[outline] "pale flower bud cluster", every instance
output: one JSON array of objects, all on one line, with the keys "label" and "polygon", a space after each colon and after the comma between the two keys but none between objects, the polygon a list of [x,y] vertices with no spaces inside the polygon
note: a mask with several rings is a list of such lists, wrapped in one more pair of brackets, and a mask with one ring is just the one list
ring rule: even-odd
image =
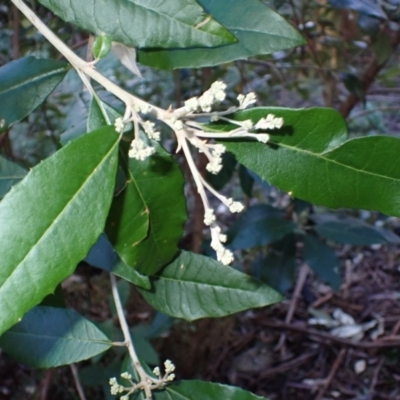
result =
[{"label": "pale flower bud cluster", "polygon": [[207,171],[208,171],[213,174],[218,174],[221,170],[223,166],[222,154],[225,153],[226,149],[224,145],[220,144],[217,144],[213,145],[207,145],[210,150],[208,157],[209,157],[209,162],[206,166]]},{"label": "pale flower bud cluster", "polygon": [[153,122],[149,121],[146,121],[142,123],[142,125],[143,129],[149,138],[154,140],[159,141],[160,139],[160,132],[155,130],[155,125]]},{"label": "pale flower bud cluster", "polygon": [[145,144],[144,141],[139,138],[137,138],[132,141],[131,146],[131,147],[128,154],[130,158],[134,158],[138,160],[143,161],[155,153],[155,149],[152,147]]},{"label": "pale flower bud cluster", "polygon": [[255,126],[255,129],[271,129],[269,130],[276,129],[280,129],[283,125],[284,122],[283,119],[284,118],[276,117],[272,114],[268,114],[266,118],[261,118],[257,123]]},{"label": "pale flower bud cluster", "polygon": [[121,134],[123,132],[125,125],[122,118],[116,118],[114,125],[116,132]]},{"label": "pale flower bud cluster", "polygon": [[225,248],[223,244],[227,239],[226,235],[222,235],[220,227],[216,225],[211,227],[211,246],[216,252],[218,262],[219,260],[223,265],[228,265],[233,262],[234,258],[233,253],[229,250]]},{"label": "pale flower bud cluster", "polygon": [[194,97],[186,101],[185,102],[185,107],[188,112],[196,112],[200,109],[204,112],[211,112],[212,106],[221,103],[226,97],[226,84],[221,81],[216,81],[211,85],[210,89],[205,92],[199,97]]},{"label": "pale flower bud cluster", "polygon": [[161,374],[160,369],[159,367],[155,367],[153,371],[154,375],[155,375],[160,379],[165,382],[169,382],[174,380],[175,378],[175,374],[173,373],[175,370],[175,366],[170,360],[166,360],[164,363],[165,374],[161,379]]},{"label": "pale flower bud cluster", "polygon": [[246,95],[241,94],[237,96],[237,100],[239,101],[239,107],[241,110],[245,109],[251,105],[256,103],[257,99],[255,94],[256,93],[252,92]]}]

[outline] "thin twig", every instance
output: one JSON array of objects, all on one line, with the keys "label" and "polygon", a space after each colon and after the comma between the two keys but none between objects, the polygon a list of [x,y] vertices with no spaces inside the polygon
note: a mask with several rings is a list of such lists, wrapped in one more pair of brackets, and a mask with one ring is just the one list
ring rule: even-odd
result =
[{"label": "thin twig", "polygon": [[325,339],[329,342],[335,342],[350,347],[369,349],[380,348],[389,348],[400,347],[400,338],[393,339],[392,337],[382,338],[378,340],[371,342],[358,342],[347,339],[340,338],[332,335],[326,332],[320,331],[315,329],[309,328],[305,325],[294,324],[290,324],[278,322],[272,322],[265,320],[263,320],[259,323],[272,329],[283,330],[289,330],[297,332],[304,333],[309,336],[310,340],[319,341],[314,338],[317,337]]},{"label": "thin twig", "polygon": [[[307,264],[303,264],[300,269],[296,285],[289,307],[285,320],[285,323],[288,324],[291,322],[293,316],[299,299],[303,288],[306,281],[309,269]],[[274,350],[281,350],[283,351],[286,338],[286,333],[282,333],[280,337],[279,341]]]},{"label": "thin twig", "polygon": [[316,398],[316,400],[322,400],[324,394],[329,387],[332,382],[332,381],[346,354],[347,350],[348,349],[341,349],[333,364],[329,374],[325,381]]},{"label": "thin twig", "polygon": [[381,356],[378,364],[374,372],[369,391],[369,399],[372,400],[374,396],[375,388],[378,382],[379,374],[384,363],[385,359],[385,357],[383,356]]},{"label": "thin twig", "polygon": [[87,399],[84,393],[83,388],[80,381],[78,374],[77,368],[75,364],[71,364],[70,367],[73,377],[75,384],[80,400],[87,400]]}]

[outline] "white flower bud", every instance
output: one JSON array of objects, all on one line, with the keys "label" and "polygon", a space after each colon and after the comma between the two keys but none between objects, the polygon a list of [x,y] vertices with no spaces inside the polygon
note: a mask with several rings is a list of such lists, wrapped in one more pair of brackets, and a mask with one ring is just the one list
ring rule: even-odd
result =
[{"label": "white flower bud", "polygon": [[270,135],[268,134],[264,134],[260,133],[262,134],[257,134],[256,137],[259,142],[266,143],[269,141],[270,137]]},{"label": "white flower bud", "polygon": [[244,109],[253,104],[256,103],[257,99],[255,93],[251,92],[252,93],[248,93],[245,97],[243,94],[238,95],[237,98],[239,102],[239,107],[240,109]]},{"label": "white flower bud", "polygon": [[117,133],[122,133],[125,127],[125,125],[122,119],[123,118],[116,118],[114,125],[115,129]]},{"label": "white flower bud", "polygon": [[268,114],[266,118],[262,118],[259,120],[255,126],[256,129],[278,129],[282,127],[284,122],[283,119],[284,118],[276,117],[272,114]]},{"label": "white flower bud", "polygon": [[253,128],[253,124],[251,120],[246,120],[242,122],[242,127],[247,130],[247,131],[252,129]]},{"label": "white flower bud", "polygon": [[196,96],[185,101],[185,109],[189,112],[196,112],[199,108],[200,107],[198,98]]},{"label": "white flower bud", "polygon": [[155,153],[155,149],[152,147],[146,145],[141,139],[138,138],[132,141],[131,148],[128,154],[130,158],[134,158],[142,161],[149,157],[153,154]]},{"label": "white flower bud", "polygon": [[208,226],[212,224],[216,219],[213,209],[207,209],[205,210],[204,219],[204,224]]}]

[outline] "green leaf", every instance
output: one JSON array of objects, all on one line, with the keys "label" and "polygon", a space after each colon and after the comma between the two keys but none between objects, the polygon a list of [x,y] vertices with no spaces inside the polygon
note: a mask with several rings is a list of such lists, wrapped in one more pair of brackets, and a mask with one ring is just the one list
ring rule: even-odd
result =
[{"label": "green leaf", "polygon": [[16,323],[31,308],[37,304],[48,294],[52,292],[59,283],[73,272],[78,262],[83,259],[102,231],[112,199],[117,165],[119,136],[112,127],[106,127],[76,139],[52,156],[31,170],[27,176],[7,194],[0,203],[0,304],[4,304],[0,313],[0,334]]},{"label": "green leaf", "polygon": [[67,64],[64,62],[44,59],[37,59],[34,57],[26,57],[13,61],[5,65],[0,68],[0,133],[8,129],[10,126],[19,121],[29,114],[44,101],[60,82],[63,78],[68,70]]},{"label": "green leaf", "polygon": [[183,380],[169,384],[163,391],[154,391],[154,400],[219,400],[223,399],[236,400],[266,400],[265,398],[261,397],[237,387],[197,380],[193,380],[187,381]]},{"label": "green leaf", "polygon": [[112,346],[112,342],[92,323],[73,310],[40,306],[29,311],[21,321],[1,336],[0,345],[5,352],[12,355],[16,360],[34,368],[49,368],[78,362],[92,357],[107,350]]},{"label": "green leaf", "polygon": [[341,281],[340,274],[340,261],[334,250],[315,237],[307,234],[304,238],[304,260],[308,265],[312,271],[314,271],[319,278],[330,285],[335,291],[339,290]]},{"label": "green leaf", "polygon": [[243,212],[228,231],[228,247],[235,250],[240,249],[248,249],[253,247],[266,245],[277,241],[281,239],[296,228],[296,224],[285,219],[283,212],[269,205],[260,204],[252,207]]},{"label": "green leaf", "polygon": [[188,252],[182,251],[178,257],[161,271],[151,278],[153,289],[149,291],[138,289],[144,298],[156,309],[171,316],[191,321],[201,318],[210,317],[221,317],[252,308],[266,306],[280,301],[282,297],[272,289],[251,277],[232,268],[224,266],[211,258]]},{"label": "green leaf", "polygon": [[193,0],[165,0],[161,2],[157,0],[117,0],[100,2],[96,0],[71,0],[67,2],[63,0],[39,0],[40,3],[48,8],[61,18],[97,35],[107,34],[115,41],[133,47],[166,48],[201,46],[213,47],[236,42],[235,37],[225,28],[204,12],[203,8]]},{"label": "green leaf", "polygon": [[164,50],[160,49],[143,49],[138,52],[138,58],[140,63],[154,67],[164,69],[189,68],[198,68],[208,66],[212,66],[258,55],[270,54],[276,51],[301,45],[305,43],[300,34],[280,16],[258,0],[247,0],[245,6],[241,0],[226,0],[222,1],[206,0],[198,0],[199,4],[220,23],[228,29],[238,39],[237,43],[217,48],[201,48]]},{"label": "green leaf", "polygon": [[93,55],[95,59],[101,59],[105,57],[110,53],[112,45],[112,38],[107,35],[103,34],[101,35],[96,37],[93,44]]},{"label": "green leaf", "polygon": [[256,278],[282,293],[286,293],[291,287],[294,281],[296,266],[296,239],[294,234],[290,233],[281,240],[270,247],[268,254],[265,256],[261,255],[257,257],[251,267],[251,274]]},{"label": "green leaf", "polygon": [[[125,189],[114,199],[107,222],[106,231],[108,238],[123,261],[143,274],[152,275],[173,258],[177,251],[177,244],[183,233],[183,226],[186,220],[186,204],[183,192],[184,180],[181,172],[171,155],[164,150],[157,142],[152,142],[156,150],[154,155],[142,161],[131,158],[127,162],[127,171],[128,181]],[[136,220],[139,218],[145,222],[149,218],[150,226],[143,225],[143,231],[147,232],[147,237],[142,241],[141,226]],[[145,207],[141,214],[137,212]]]},{"label": "green leaf", "polygon": [[142,288],[147,289],[151,289],[150,279],[146,276],[141,274],[136,270],[128,266],[122,262],[105,235],[103,233],[90,250],[84,261],[93,266],[112,273]]},{"label": "green leaf", "polygon": [[[390,136],[372,136],[353,139],[345,141],[347,134],[345,121],[335,110],[319,108],[297,110],[274,108],[257,108],[235,114],[230,117],[239,120],[251,119],[255,122],[271,113],[284,119],[284,126],[279,130],[272,131],[270,143],[224,141],[227,150],[234,153],[239,162],[255,172],[263,179],[283,190],[289,192],[294,197],[332,208],[356,208],[376,210],[389,215],[400,216],[400,209],[398,199],[400,195],[400,164],[393,162],[400,153],[400,139]],[[228,130],[233,128],[223,124],[213,126],[222,130]],[[371,190],[380,195],[371,195]]]},{"label": "green leaf", "polygon": [[243,192],[250,198],[252,197],[252,192],[255,179],[249,174],[248,170],[242,165],[240,165],[239,168],[239,174],[240,184]]},{"label": "green leaf", "polygon": [[19,182],[27,174],[27,170],[12,162],[0,156],[0,199],[10,190],[12,186]]},{"label": "green leaf", "polygon": [[375,227],[362,221],[363,220],[342,215],[323,213],[325,214],[316,214],[311,217],[316,223],[314,228],[318,234],[329,240],[335,241],[339,243],[357,245],[386,244],[396,244],[400,243],[400,238],[395,234],[387,229]]}]

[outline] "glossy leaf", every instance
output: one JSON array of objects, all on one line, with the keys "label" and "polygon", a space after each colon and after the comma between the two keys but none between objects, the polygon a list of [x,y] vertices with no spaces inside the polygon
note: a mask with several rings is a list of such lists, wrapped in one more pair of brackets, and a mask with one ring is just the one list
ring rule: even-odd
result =
[{"label": "glossy leaf", "polygon": [[[373,136],[357,138],[346,141],[347,132],[345,122],[335,110],[314,108],[306,110],[297,110],[273,108],[258,108],[236,114],[232,117],[241,120],[251,119],[257,121],[271,113],[284,118],[284,125],[282,129],[271,132],[270,143],[223,141],[228,151],[234,153],[239,162],[255,172],[261,177],[279,188],[288,192],[294,197],[309,201],[317,205],[322,205],[332,208],[346,207],[377,210],[389,215],[400,216],[400,164],[392,162],[400,152],[400,139],[392,136]],[[371,196],[371,188],[380,195]],[[221,124],[220,129],[229,129],[229,126]]]},{"label": "glossy leaf", "polygon": [[93,266],[112,273],[142,288],[147,289],[151,289],[150,279],[146,276],[141,274],[136,270],[128,266],[121,261],[118,255],[114,250],[106,235],[102,234],[94,245],[85,259],[87,263]]},{"label": "glossy leaf", "polygon": [[107,350],[112,346],[112,342],[91,322],[80,315],[76,311],[67,309],[39,306],[29,311],[20,322],[3,334],[0,339],[0,345],[5,352],[13,356],[16,360],[34,368],[49,368],[78,362],[92,357]]},{"label": "glossy leaf", "polygon": [[[151,275],[156,272],[173,258],[177,251],[177,244],[183,233],[183,226],[186,220],[186,204],[183,192],[184,181],[181,171],[171,156],[157,142],[151,143],[156,149],[156,153],[144,161],[140,161],[132,158],[128,159],[127,172],[128,181],[125,189],[114,199],[107,222],[106,231],[108,238],[123,261],[128,265],[147,275]],[[136,220],[143,215],[149,218],[150,224],[147,231],[147,225],[142,227],[146,229],[147,237],[143,240],[136,232],[142,233],[141,228]],[[145,207],[143,214],[138,214],[137,210],[144,205]],[[133,239],[136,234],[138,239]]]},{"label": "glossy leaf", "polygon": [[182,381],[174,382],[166,387],[165,390],[154,392],[154,400],[219,400],[223,399],[236,400],[266,400],[265,398],[261,397],[237,387],[225,385],[217,383],[208,382],[197,380],[184,380]]},{"label": "glossy leaf", "polygon": [[246,59],[252,56],[272,53],[276,51],[297,46],[304,44],[304,40],[298,32],[280,16],[258,0],[247,0],[244,8],[242,0],[226,0],[222,1],[206,0],[198,0],[199,4],[220,23],[227,28],[238,39],[237,43],[217,48],[173,49],[169,50],[155,49],[143,49],[138,52],[139,62],[143,64],[162,69],[190,68],[197,68],[207,66],[212,66],[240,59]]},{"label": "glossy leaf", "polygon": [[296,266],[296,242],[295,235],[291,233],[270,247],[268,254],[265,256],[261,255],[256,258],[251,267],[251,274],[256,278],[282,293],[286,293],[290,289],[294,282]]},{"label": "glossy leaf", "polygon": [[211,258],[183,251],[176,259],[153,277],[151,279],[153,286],[151,291],[139,289],[144,298],[157,310],[177,318],[181,318],[191,321],[201,318],[210,317],[220,317],[256,307],[261,307],[275,303],[281,300],[281,296],[272,289],[251,277],[232,268],[224,266]]},{"label": "glossy leaf", "polygon": [[70,143],[51,157],[32,169],[26,177],[8,193],[0,203],[0,304],[4,304],[0,313],[0,334],[16,323],[26,312],[54,290],[59,283],[73,272],[78,262],[83,259],[102,231],[112,198],[116,171],[119,136],[112,127],[106,127],[81,137]]},{"label": "glossy leaf", "polygon": [[304,239],[304,260],[313,272],[323,281],[329,284],[334,290],[339,291],[341,281],[340,274],[340,261],[333,249],[325,244],[315,237],[307,234]]},{"label": "glossy leaf", "polygon": [[166,48],[201,46],[213,47],[235,42],[235,37],[225,28],[204,12],[203,8],[193,0],[166,0],[161,2],[157,0],[117,0],[102,2],[95,0],[71,0],[67,2],[63,0],[39,0],[40,3],[48,8],[65,21],[78,26],[97,35],[107,34],[112,37],[112,40],[133,47]]},{"label": "glossy leaf", "polygon": [[295,229],[297,225],[292,222],[285,219],[283,212],[271,206],[263,204],[259,204],[252,207],[243,212],[228,231],[228,247],[231,249],[248,249],[253,247],[266,245],[278,241]]},{"label": "glossy leaf", "polygon": [[60,82],[63,78],[68,70],[67,64],[64,62],[44,59],[39,59],[29,56],[8,63],[0,68],[0,133],[6,130],[12,125],[25,117],[41,104]]},{"label": "glossy leaf", "polygon": [[362,221],[362,220],[355,218],[333,214],[323,213],[325,214],[316,214],[311,217],[316,223],[314,228],[318,234],[325,238],[339,243],[357,245],[386,244],[400,244],[400,238],[395,234],[389,230],[383,228],[375,227]]},{"label": "glossy leaf", "polygon": [[17,164],[10,161],[0,156],[0,199],[10,190],[12,186],[19,182],[25,176],[28,171]]}]

